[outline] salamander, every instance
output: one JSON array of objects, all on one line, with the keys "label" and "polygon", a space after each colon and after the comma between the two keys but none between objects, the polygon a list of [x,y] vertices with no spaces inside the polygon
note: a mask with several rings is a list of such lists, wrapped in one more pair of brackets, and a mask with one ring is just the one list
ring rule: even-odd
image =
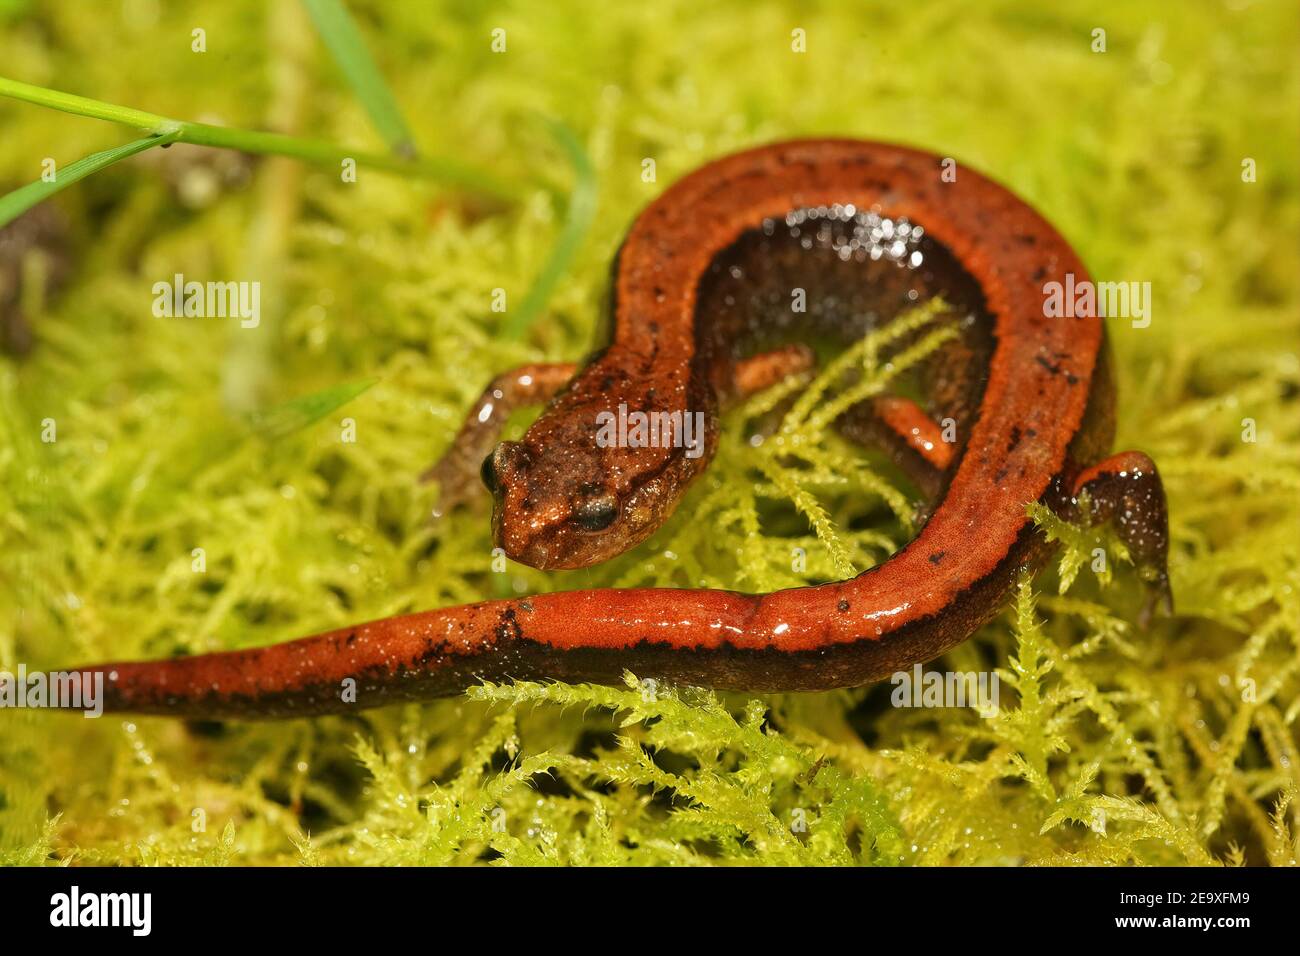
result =
[{"label": "salamander", "polygon": [[[1148,587],[1148,603],[1171,612],[1165,494],[1154,463],[1139,451],[1106,457],[1114,437],[1115,389],[1102,318],[1046,316],[1045,284],[1088,275],[1078,255],[1044,218],[997,183],[963,166],[954,178],[937,155],[898,146],[841,138],[776,143],[721,158],[684,177],[645,208],[628,231],[612,265],[608,342],[583,364],[535,364],[504,373],[490,384],[445,456],[427,477],[439,483],[442,509],[466,499],[477,471],[492,495],[494,539],[510,558],[543,569],[579,568],[603,561],[643,541],[669,516],[717,450],[720,409],[814,362],[819,349],[886,326],[918,303],[941,297],[958,334],[922,363],[914,381],[923,398],[883,394],[850,409],[835,424],[847,438],[881,445],[932,500],[917,536],[888,559],[850,579],[759,594],[684,588],[586,589],[488,601],[397,616],[262,648],[155,661],[106,663],[82,670],[83,677],[104,674],[106,710],[202,717],[278,717],[325,713],[459,693],[477,682],[522,679],[617,683],[626,671],[667,681],[754,692],[814,691],[866,684],[943,654],[997,614],[1022,571],[1040,566],[1051,549],[1025,509],[1039,501],[1072,520],[1111,520]],[[703,423],[693,442],[601,442],[602,419],[629,411]],[[545,409],[519,441],[497,442],[503,418],[515,407],[546,402]]]}]

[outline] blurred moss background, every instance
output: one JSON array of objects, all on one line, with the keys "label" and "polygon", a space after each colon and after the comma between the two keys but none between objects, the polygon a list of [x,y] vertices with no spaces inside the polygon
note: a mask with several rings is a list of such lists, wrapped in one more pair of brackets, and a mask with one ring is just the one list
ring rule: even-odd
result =
[{"label": "blurred moss background", "polygon": [[[889,707],[890,687],[775,697],[530,686],[316,721],[214,725],[0,712],[0,859],[10,863],[1191,863],[1296,863],[1300,698],[1300,321],[1297,12],[1287,2],[919,3],[406,3],[351,0],[352,9],[423,150],[478,165],[521,185],[522,203],[488,211],[442,188],[363,170],[352,185],[330,168],[172,147],[116,166],[59,194],[71,277],[59,293],[29,302],[36,343],[28,358],[0,358],[0,669],[255,646],[384,615],[522,590],[637,582],[747,586],[771,577],[791,538],[742,552],[734,528],[700,540],[719,486],[747,480],[738,449],[658,537],[610,567],[549,577],[522,567],[493,575],[486,517],[479,509],[430,527],[431,489],[415,483],[489,376],[522,360],[584,355],[597,329],[609,260],[633,216],[669,182],[713,157],[768,140],[818,134],[909,142],[991,174],[1035,205],[1072,241],[1097,278],[1152,282],[1156,309],[1149,329],[1111,324],[1120,367],[1120,447],[1142,447],[1159,462],[1170,490],[1177,617],[1137,632],[1129,568],[1104,588],[1087,570],[1064,597],[1050,569],[1007,615],[934,666],[965,670],[1005,669],[1003,716]],[[296,133],[381,152],[383,146],[296,3],[0,0],[0,68],[8,77],[176,117]],[[529,339],[505,343],[489,303],[496,287],[519,303],[554,242],[565,209],[538,181],[568,189],[570,172],[538,118],[559,118],[580,136],[600,177],[596,222]],[[36,179],[46,156],[65,164],[134,135],[105,123],[0,100],[0,190]],[[262,324],[153,318],[151,284],[174,275],[262,281]],[[370,377],[380,383],[316,425],[274,442],[250,434],[238,412]],[[863,560],[879,559],[907,536],[885,509],[865,510],[832,494],[827,508]],[[658,182],[642,182],[642,159],[655,158]],[[56,420],[58,442],[40,442],[43,420]],[[339,441],[344,416],[355,421],[357,442]],[[885,531],[847,530],[873,513]],[[206,31],[206,53],[191,51],[193,29]]]}]

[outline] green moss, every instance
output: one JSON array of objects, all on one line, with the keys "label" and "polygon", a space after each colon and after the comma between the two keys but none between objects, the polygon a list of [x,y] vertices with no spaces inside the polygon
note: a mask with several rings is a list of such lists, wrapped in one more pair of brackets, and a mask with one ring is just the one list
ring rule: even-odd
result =
[{"label": "green moss", "polygon": [[[771,393],[733,414],[718,462],[656,539],[606,567],[551,577],[522,567],[495,575],[482,511],[426,522],[436,492],[414,480],[449,440],[472,396],[493,373],[525,359],[574,359],[591,346],[610,258],[633,215],[667,183],[711,157],[772,138],[825,133],[912,142],[993,174],[1043,210],[1100,278],[1152,282],[1156,314],[1147,330],[1111,323],[1120,381],[1120,441],[1157,459],[1170,494],[1177,618],[1136,630],[1137,576],[1122,562],[1103,583],[1082,558],[1093,538],[1064,528],[1066,564],[1021,587],[1016,605],[940,665],[1002,675],[1002,712],[890,708],[890,687],[760,698],[630,683],[626,689],[523,685],[337,719],[197,728],[166,720],[88,720],[51,713],[0,713],[0,862],[229,863],[1291,863],[1296,859],[1300,653],[1300,443],[1296,245],[1300,211],[1294,19],[1284,5],[1113,3],[1052,8],[1028,3],[791,6],[773,3],[486,7],[350,4],[422,147],[529,182],[567,177],[567,162],[534,115],[556,116],[581,135],[600,181],[599,206],[589,238],[526,343],[505,341],[491,290],[520,305],[561,229],[563,211],[540,189],[516,211],[479,218],[430,186],[367,173],[345,187],[334,170],[261,160],[250,184],[196,210],[178,204],[165,182],[180,148],[118,165],[57,198],[78,237],[76,280],[38,319],[40,347],[27,362],[0,365],[1,668],[256,646],[364,619],[506,593],[605,584],[703,584],[760,591],[876,563],[912,533],[908,494],[819,426],[824,403],[802,408],[800,441],[749,448],[744,433],[777,398]],[[375,135],[297,9],[209,3],[125,6],[122,21],[87,20],[74,6],[0,9],[8,74],[164,114],[294,130],[375,149]],[[0,177],[14,183],[125,139],[113,126],[3,102]],[[152,318],[150,285],[173,275],[262,279],[263,325]],[[250,431],[237,396],[266,407],[374,378],[378,384],[312,425],[268,436]],[[209,54],[189,52],[193,26],[208,29]],[[490,53],[490,30],[507,28],[508,53]],[[789,52],[792,28],[807,30],[808,53]],[[656,158],[658,183],[641,182],[642,158]],[[1107,53],[1089,51],[1094,27],[1107,29]],[[1242,183],[1242,158],[1256,160],[1259,181]],[[57,422],[58,442],[39,441],[45,418]],[[341,441],[342,418],[355,420],[356,442]]]}]

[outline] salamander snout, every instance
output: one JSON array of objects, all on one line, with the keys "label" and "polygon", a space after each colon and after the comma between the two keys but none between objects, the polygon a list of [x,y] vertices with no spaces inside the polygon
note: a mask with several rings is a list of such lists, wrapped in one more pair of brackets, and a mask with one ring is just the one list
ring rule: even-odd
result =
[{"label": "salamander snout", "polygon": [[594,565],[622,554],[651,532],[663,515],[639,505],[635,500],[625,501],[594,476],[601,474],[597,459],[587,460],[572,445],[535,448],[525,442],[501,442],[482,463],[481,478],[494,497],[493,524],[494,539],[510,559],[542,570],[573,569]]}]

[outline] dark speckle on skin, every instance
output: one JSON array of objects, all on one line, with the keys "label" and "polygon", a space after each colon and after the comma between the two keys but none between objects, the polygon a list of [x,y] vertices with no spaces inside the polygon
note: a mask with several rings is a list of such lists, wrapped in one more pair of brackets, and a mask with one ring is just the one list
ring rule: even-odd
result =
[{"label": "dark speckle on skin", "polygon": [[1052,375],[1058,375],[1064,373],[1067,382],[1071,385],[1077,384],[1078,380],[1077,376],[1067,370],[1063,370],[1061,366],[1050,361],[1042,356],[1036,356],[1035,361]]},{"label": "dark speckle on skin", "polygon": [[842,613],[847,612],[850,608],[850,602],[846,599],[840,599],[837,604],[838,611]]},{"label": "dark speckle on skin", "polygon": [[522,636],[522,630],[514,612],[513,608],[507,608],[502,613],[501,618],[494,630],[497,640],[502,642],[512,639],[519,640]]},{"label": "dark speckle on skin", "polygon": [[928,557],[929,562],[934,565],[940,564],[946,555],[946,551],[941,550],[930,554]]}]

